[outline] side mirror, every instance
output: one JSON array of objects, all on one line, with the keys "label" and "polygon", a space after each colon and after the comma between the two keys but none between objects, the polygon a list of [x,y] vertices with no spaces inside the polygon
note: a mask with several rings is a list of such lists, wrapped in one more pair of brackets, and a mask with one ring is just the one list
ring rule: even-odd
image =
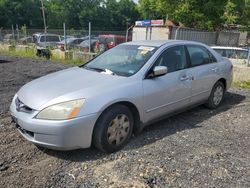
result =
[{"label": "side mirror", "polygon": [[147,76],[149,78],[158,77],[166,74],[168,70],[166,66],[155,66],[151,73]]},{"label": "side mirror", "polygon": [[156,68],[155,66],[153,70],[154,76],[158,76],[165,75],[166,74],[168,70],[166,66],[156,66]]}]

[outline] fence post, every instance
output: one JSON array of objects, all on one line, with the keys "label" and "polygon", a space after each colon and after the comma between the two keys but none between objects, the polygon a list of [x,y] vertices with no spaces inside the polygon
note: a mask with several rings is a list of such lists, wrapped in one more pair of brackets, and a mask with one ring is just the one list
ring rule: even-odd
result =
[{"label": "fence post", "polygon": [[19,41],[20,37],[19,32],[19,28],[17,23],[16,25],[17,37],[17,43]]},{"label": "fence post", "polygon": [[89,22],[89,53],[91,53],[91,22]]},{"label": "fence post", "polygon": [[[24,35],[26,36],[24,36],[26,39],[26,45],[27,43],[27,28],[25,23],[24,26]],[[33,41],[33,38],[32,39]]]},{"label": "fence post", "polygon": [[64,42],[65,42],[64,47],[65,53],[67,50],[67,46],[66,33],[66,25],[64,21],[63,25],[64,35]]},{"label": "fence post", "polygon": [[248,68],[250,65],[250,47],[248,47],[248,53],[247,66]]},{"label": "fence post", "polygon": [[134,27],[134,25],[131,25],[126,31],[126,42],[128,42],[128,33],[130,29]]},{"label": "fence post", "polygon": [[175,32],[175,36],[174,40],[178,40],[177,39],[178,32],[181,27],[180,25],[176,30]]},{"label": "fence post", "polygon": [[14,44],[15,46],[15,33],[13,23],[12,25],[12,35]]},{"label": "fence post", "polygon": [[150,27],[150,39],[148,40],[151,40],[152,36],[152,27]]}]

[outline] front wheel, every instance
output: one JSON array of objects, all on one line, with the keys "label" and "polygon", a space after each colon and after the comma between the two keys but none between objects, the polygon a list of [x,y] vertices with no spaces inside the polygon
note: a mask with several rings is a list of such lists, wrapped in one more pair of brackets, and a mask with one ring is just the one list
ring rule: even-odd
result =
[{"label": "front wheel", "polygon": [[217,108],[221,103],[224,97],[225,89],[225,88],[224,84],[220,81],[219,81],[214,85],[209,98],[206,104],[205,104],[208,108],[213,109]]},{"label": "front wheel", "polygon": [[93,134],[93,144],[99,149],[103,151],[108,153],[117,151],[121,149],[126,145],[130,138],[132,133],[134,123],[134,119],[132,114],[131,112],[126,106],[122,105],[116,105],[106,110],[105,110],[98,120],[95,126]]}]

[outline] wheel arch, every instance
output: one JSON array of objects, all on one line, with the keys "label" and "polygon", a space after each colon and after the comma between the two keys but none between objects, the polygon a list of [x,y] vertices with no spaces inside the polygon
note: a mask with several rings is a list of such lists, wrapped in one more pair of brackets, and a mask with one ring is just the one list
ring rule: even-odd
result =
[{"label": "wheel arch", "polygon": [[117,101],[117,102],[110,104],[104,108],[104,109],[97,119],[96,123],[94,124],[96,124],[103,113],[111,108],[116,105],[121,105],[125,106],[130,110],[132,114],[134,119],[134,123],[133,132],[135,133],[137,131],[141,130],[141,119],[139,111],[136,105],[133,103],[129,101]]},{"label": "wheel arch", "polygon": [[216,82],[222,82],[223,83],[225,88],[223,89],[226,90],[227,88],[227,82],[225,78],[221,78]]}]

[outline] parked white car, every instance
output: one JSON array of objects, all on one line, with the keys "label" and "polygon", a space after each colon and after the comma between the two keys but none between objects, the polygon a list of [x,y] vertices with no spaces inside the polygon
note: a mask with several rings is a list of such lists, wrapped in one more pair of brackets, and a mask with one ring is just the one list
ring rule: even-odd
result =
[{"label": "parked white car", "polygon": [[245,48],[233,47],[215,46],[210,47],[215,50],[218,53],[224,57],[229,58],[232,62],[233,63],[243,64],[247,64],[249,60],[250,56],[250,52],[249,50]]}]

